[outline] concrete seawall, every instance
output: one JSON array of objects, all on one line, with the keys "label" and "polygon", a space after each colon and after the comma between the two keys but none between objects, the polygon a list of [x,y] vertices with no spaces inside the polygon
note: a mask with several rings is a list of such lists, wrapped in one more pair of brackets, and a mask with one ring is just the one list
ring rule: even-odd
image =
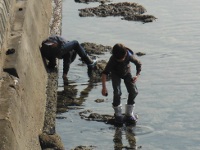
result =
[{"label": "concrete seawall", "polygon": [[[37,150],[41,149],[39,138],[39,136],[43,131],[45,117],[46,103],[47,98],[46,89],[48,78],[41,56],[39,49],[42,40],[46,38],[50,33],[52,26],[50,29],[50,24],[52,17],[52,0],[0,0],[0,136],[0,150]],[[8,51],[9,48],[12,51]]]}]

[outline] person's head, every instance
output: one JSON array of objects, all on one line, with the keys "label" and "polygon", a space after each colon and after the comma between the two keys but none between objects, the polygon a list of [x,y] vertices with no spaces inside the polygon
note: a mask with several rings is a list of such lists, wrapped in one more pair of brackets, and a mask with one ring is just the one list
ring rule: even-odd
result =
[{"label": "person's head", "polygon": [[43,43],[48,46],[53,48],[58,46],[58,43],[56,42],[51,41],[47,41]]},{"label": "person's head", "polygon": [[123,61],[125,58],[127,54],[127,48],[122,44],[118,43],[116,44],[115,44],[113,48],[112,53],[114,57],[117,61]]}]

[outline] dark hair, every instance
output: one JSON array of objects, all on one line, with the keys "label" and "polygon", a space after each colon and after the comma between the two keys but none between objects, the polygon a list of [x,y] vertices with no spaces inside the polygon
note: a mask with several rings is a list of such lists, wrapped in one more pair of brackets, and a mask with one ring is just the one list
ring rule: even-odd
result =
[{"label": "dark hair", "polygon": [[112,52],[113,56],[117,59],[121,59],[126,55],[127,51],[127,48],[122,44],[118,43],[114,45]]}]

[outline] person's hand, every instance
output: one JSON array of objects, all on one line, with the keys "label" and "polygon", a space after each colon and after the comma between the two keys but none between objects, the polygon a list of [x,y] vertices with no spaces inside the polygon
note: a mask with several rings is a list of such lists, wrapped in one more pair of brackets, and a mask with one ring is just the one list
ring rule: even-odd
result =
[{"label": "person's hand", "polygon": [[136,76],[132,78],[132,83],[135,83],[137,81],[138,77],[139,76]]},{"label": "person's hand", "polygon": [[107,88],[102,88],[102,94],[103,96],[107,96],[108,94]]}]

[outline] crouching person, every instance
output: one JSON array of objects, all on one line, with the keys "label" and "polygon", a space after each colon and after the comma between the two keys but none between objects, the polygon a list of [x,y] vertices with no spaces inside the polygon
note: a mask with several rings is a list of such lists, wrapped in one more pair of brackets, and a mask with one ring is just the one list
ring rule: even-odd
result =
[{"label": "crouching person", "polygon": [[42,56],[48,60],[48,68],[54,68],[56,65],[56,58],[61,59],[63,59],[63,77],[64,81],[67,81],[67,76],[70,66],[70,65],[75,59],[77,54],[81,57],[82,61],[86,63],[88,67],[88,69],[92,69],[95,68],[96,64],[96,60],[92,60],[86,53],[86,52],[83,47],[79,44],[79,42],[75,40],[71,41],[67,41],[63,38],[61,36],[53,35],[43,41],[42,44],[41,48],[40,48]]}]

